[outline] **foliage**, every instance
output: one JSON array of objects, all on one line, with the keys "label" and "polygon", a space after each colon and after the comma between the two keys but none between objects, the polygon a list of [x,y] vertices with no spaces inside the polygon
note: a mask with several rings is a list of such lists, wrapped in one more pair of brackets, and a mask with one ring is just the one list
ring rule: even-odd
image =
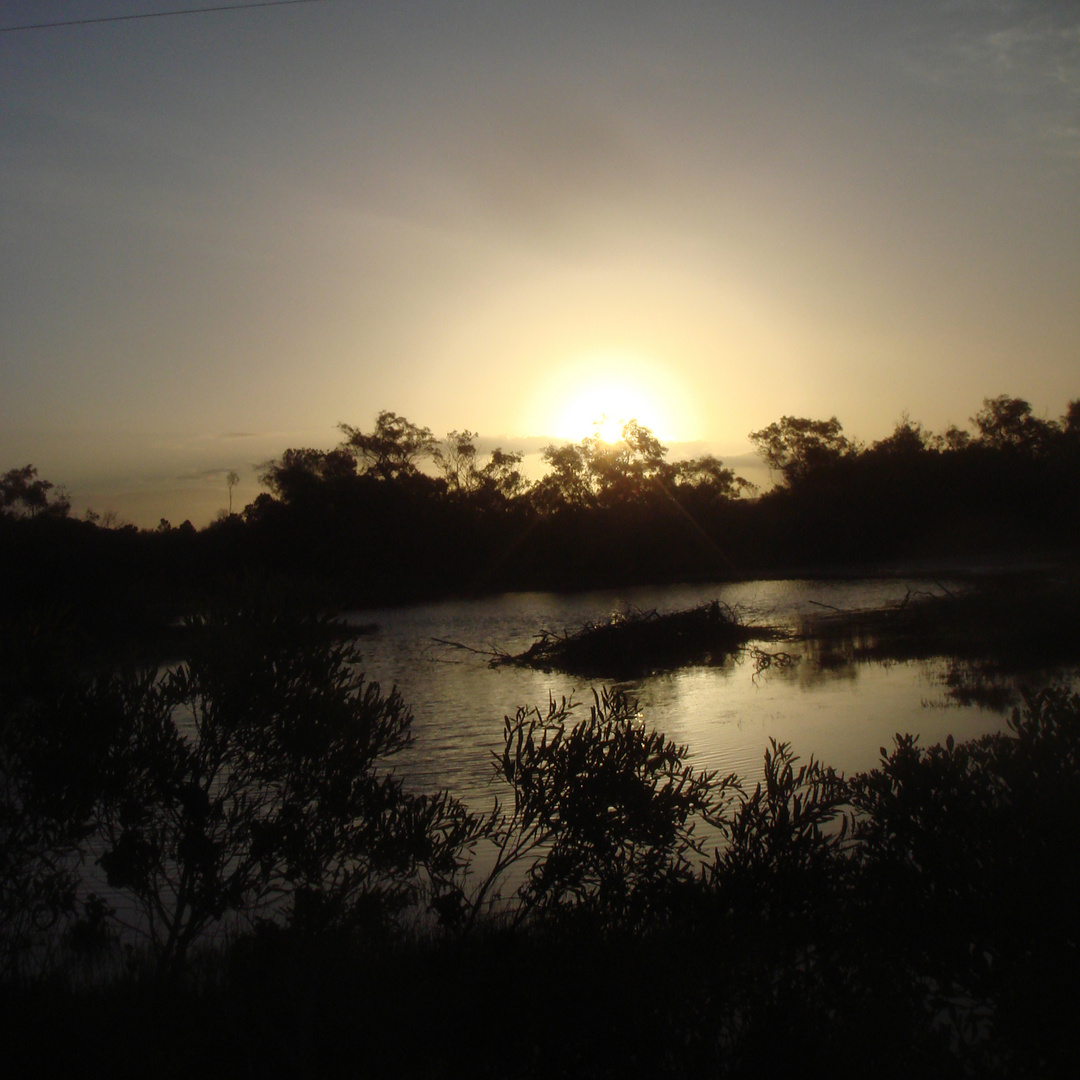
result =
[{"label": "foliage", "polygon": [[382,480],[394,480],[416,475],[416,462],[435,453],[436,442],[430,428],[417,426],[400,415],[384,409],[377,416],[374,432],[367,433],[343,423],[338,426],[345,436],[343,448],[364,462],[365,471]]},{"label": "foliage", "polygon": [[[453,1073],[448,1046],[476,1045],[467,1067],[474,1075],[770,1075],[782,1068],[880,1075],[1069,1076],[1075,1071],[1076,935],[1080,874],[1071,855],[1080,847],[1080,694],[1055,686],[1028,694],[1003,735],[925,749],[901,735],[876,768],[845,780],[813,759],[802,765],[786,744],[771,743],[755,792],[689,766],[686,750],[644,727],[625,697],[597,694],[588,719],[576,721],[568,701],[507,717],[495,775],[513,794],[481,823],[453,808],[447,796],[417,801],[384,832],[357,818],[368,884],[351,895],[329,850],[349,849],[349,828],[307,840],[275,803],[245,809],[296,930],[347,929],[336,935],[270,933],[265,925],[211,957],[204,982],[126,976],[87,995],[44,980],[0,987],[13,1035],[6,1048],[15,1067],[77,1051],[82,1062],[163,1066],[329,1070],[357,1060],[410,1075]],[[257,745],[249,749],[252,791],[288,776],[279,804],[303,805],[303,829],[318,831],[344,797],[304,786],[307,764],[328,784],[345,784],[330,758],[344,752],[353,780],[381,776],[380,763],[409,742],[395,702],[351,681],[329,655],[337,647],[326,623],[249,619],[206,615],[185,678],[221,730],[261,730],[287,765],[262,763]],[[176,839],[160,863],[182,865],[207,888],[192,893],[192,904],[234,910],[227,875],[206,872],[229,774],[222,769],[218,788],[192,782],[223,741],[196,737],[194,716],[170,730],[161,681],[144,675],[69,688],[29,731],[47,733],[31,752],[65,755],[56,772],[35,769],[51,818],[87,821],[87,791],[101,799],[129,797],[130,850],[116,857],[133,880],[149,865],[157,834],[138,831],[143,803]],[[434,832],[456,885],[436,894],[439,913],[469,920],[470,935],[410,936],[392,943],[357,930],[368,922],[359,909],[418,888],[411,870],[426,865]],[[494,864],[466,906],[458,856],[481,833],[494,844]],[[354,754],[327,704],[329,699],[372,729]],[[144,747],[110,756],[109,717]],[[509,919],[479,920],[502,887],[510,889]],[[166,764],[125,776],[118,766],[155,756]],[[558,1023],[532,1023],[556,998],[564,1009]],[[719,845],[705,869],[706,824]],[[240,865],[249,847],[239,843],[228,866]],[[347,693],[313,693],[310,680]],[[77,760],[93,782],[79,786]],[[315,732],[291,720],[311,717]]]},{"label": "foliage", "polygon": [[56,960],[56,943],[78,913],[84,843],[93,830],[96,786],[107,738],[93,687],[80,675],[75,647],[77,634],[66,611],[32,612],[5,627],[0,646],[0,979],[43,969]]},{"label": "foliage", "polygon": [[477,452],[475,443],[478,434],[468,430],[460,431],[450,431],[443,445],[433,449],[433,460],[442,473],[450,490],[468,492],[474,490],[479,481],[479,472],[476,467]]},{"label": "foliage", "polygon": [[1069,402],[1067,406],[1066,412],[1062,419],[1062,427],[1065,434],[1074,438],[1080,436],[1080,399],[1076,399]]},{"label": "foliage", "polygon": [[529,486],[520,469],[523,459],[523,453],[505,451],[500,447],[496,447],[492,452],[488,461],[479,472],[481,490],[507,500],[513,499],[524,494]]},{"label": "foliage", "polygon": [[442,445],[435,448],[432,456],[447,485],[447,490],[455,495],[476,496],[488,499],[511,499],[523,493],[528,486],[519,469],[523,455],[519,452],[507,452],[498,447],[493,450],[486,464],[479,466],[476,443],[478,436],[475,431],[450,431]]},{"label": "foliage", "polygon": [[69,499],[62,489],[55,497],[50,498],[49,492],[55,488],[50,481],[38,478],[36,468],[29,464],[20,468],[13,468],[0,476],[0,515],[19,517],[24,516],[34,517],[42,513],[57,517],[66,517],[70,509]]},{"label": "foliage", "polygon": [[891,752],[883,749],[880,767],[854,779],[852,801],[856,808],[860,876],[847,908],[856,931],[888,923],[891,967],[926,985],[930,1007],[951,1012],[961,1028],[975,1015],[983,1018],[984,1033],[975,1044],[1008,1069],[1017,1053],[1038,1064],[1039,1075],[1068,1075],[1073,1062],[1058,1033],[1067,1025],[1076,968],[1075,913],[1080,903],[1080,871],[1070,853],[1080,849],[1080,696],[1058,686],[1027,694],[1010,719],[1011,735],[1001,734],[966,743],[920,748],[912,736],[898,736]]},{"label": "foliage", "polygon": [[707,455],[681,462],[675,466],[674,481],[680,494],[687,492],[693,493],[696,502],[700,502],[703,496],[710,500],[725,500],[738,498],[744,491],[751,493],[756,490],[755,486],[728,468],[715,456]]},{"label": "foliage", "polygon": [[1032,453],[1041,452],[1059,431],[1058,425],[1033,416],[1031,405],[1025,400],[1004,395],[983,400],[983,408],[971,419],[979,432],[980,440],[987,446],[997,449],[1009,448]]},{"label": "foliage", "polygon": [[609,507],[642,501],[673,482],[678,472],[664,460],[668,451],[648,429],[633,419],[623,425],[621,439],[609,443],[597,433],[576,444],[549,445],[542,451],[542,458],[551,470],[534,488],[534,499],[537,505],[550,510],[562,506]]},{"label": "foliage", "polygon": [[289,503],[301,502],[325,491],[328,486],[350,479],[356,475],[355,457],[343,450],[323,451],[307,448],[286,450],[280,461],[267,462],[262,467],[259,478],[275,496]]},{"label": "foliage", "polygon": [[160,679],[110,679],[99,690],[117,703],[115,734],[99,812],[101,862],[111,886],[131,894],[140,907],[161,966],[180,966],[191,944],[207,927],[231,914],[250,919],[281,914],[298,930],[383,928],[417,896],[423,882],[434,893],[453,886],[462,869],[462,852],[473,840],[477,822],[449,795],[412,796],[383,763],[410,745],[411,715],[395,691],[386,697],[356,671],[356,650],[333,639],[331,626],[320,620],[242,608],[211,613],[192,619],[192,658]]},{"label": "foliage", "polygon": [[906,411],[901,417],[891,435],[872,444],[870,453],[909,456],[918,454],[925,450],[931,437],[922,427],[921,423],[911,420]]},{"label": "foliage", "polygon": [[27,715],[5,708],[0,719],[0,981],[26,972],[52,937],[57,926],[75,913],[78,882],[77,863],[80,846],[88,830],[81,815],[67,816],[66,808],[56,802],[48,785],[38,782],[48,740],[40,738],[40,731]]},{"label": "foliage", "polygon": [[719,813],[724,798],[736,782],[732,776],[719,781],[713,773],[697,771],[686,762],[688,750],[647,729],[637,719],[636,706],[622,694],[605,691],[595,697],[587,718],[572,724],[573,702],[549,700],[547,713],[523,707],[504,721],[504,750],[496,763],[496,776],[513,790],[509,808],[497,804],[489,819],[489,835],[497,850],[494,864],[474,897],[474,915],[511,870],[525,871],[513,898],[513,921],[568,910],[596,917],[602,926],[633,925],[659,915],[665,894],[693,879],[693,858],[702,856],[703,837],[695,829]]},{"label": "foliage", "polygon": [[927,446],[940,452],[959,452],[967,449],[972,441],[970,432],[955,425],[949,425],[944,432],[937,434],[930,434],[926,439]]},{"label": "foliage", "polygon": [[867,565],[895,559],[932,559],[1075,549],[1080,531],[1080,402],[1071,401],[1060,420],[1038,419],[1022,397],[987,397],[969,432],[953,426],[935,434],[904,414],[891,434],[865,448],[845,434],[839,421],[786,416],[750,435],[781,482],[759,496],[725,464],[707,455],[673,463],[656,435],[632,420],[615,443],[593,437],[544,449],[545,476],[528,484],[521,454],[497,448],[485,459],[476,432],[455,429],[439,444],[426,428],[388,410],[378,413],[373,431],[342,425],[343,443],[335,449],[290,448],[260,471],[267,488],[241,513],[196,530],[115,528],[108,514],[77,521],[66,515],[67,502],[28,465],[3,474],[0,516],[0,558],[20,571],[0,582],[0,608],[24,608],[44,599],[78,604],[89,621],[111,616],[118,598],[161,619],[179,614],[203,591],[253,568],[324,588],[353,606],[503,589],[557,589],[751,576],[784,567]]},{"label": "foliage", "polygon": [[801,765],[788,744],[771,740],[764,756],[764,782],[757,784],[753,793],[740,799],[733,813],[721,821],[723,840],[706,875],[712,888],[718,890],[727,910],[744,916],[750,910],[765,918],[801,913],[807,904],[818,905],[827,893],[826,884],[841,866],[837,857],[849,847],[848,820],[849,787],[843,777],[813,758]]},{"label": "foliage", "polygon": [[789,485],[804,481],[814,472],[831,466],[853,450],[854,446],[843,434],[842,426],[835,416],[825,421],[798,417],[785,416],[763,429],[750,433],[749,437],[769,467],[780,473]]}]

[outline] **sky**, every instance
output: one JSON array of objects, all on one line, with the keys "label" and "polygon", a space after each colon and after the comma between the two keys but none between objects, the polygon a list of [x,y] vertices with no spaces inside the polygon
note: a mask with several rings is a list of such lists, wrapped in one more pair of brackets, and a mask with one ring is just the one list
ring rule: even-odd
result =
[{"label": "sky", "polygon": [[[340,421],[368,430],[383,408],[442,434],[467,428],[510,450],[588,434],[593,419],[639,419],[678,453],[715,452],[751,476],[749,433],[787,415],[840,419],[847,433],[869,442],[888,434],[904,411],[933,430],[966,425],[988,395],[1016,394],[1053,420],[1080,394],[1080,0],[913,0],[892,4],[834,0],[637,3],[320,0],[283,6],[0,33],[0,471],[30,463],[70,492],[75,512],[112,510],[140,527],[187,518],[202,526],[227,505],[226,472],[238,471],[237,506],[258,494],[257,465],[295,446],[334,447]],[[227,0],[0,0],[0,27],[211,6]]]}]

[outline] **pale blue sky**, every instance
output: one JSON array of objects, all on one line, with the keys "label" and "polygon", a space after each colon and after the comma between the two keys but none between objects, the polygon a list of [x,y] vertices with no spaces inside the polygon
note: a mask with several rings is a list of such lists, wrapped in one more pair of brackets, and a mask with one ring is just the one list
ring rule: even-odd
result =
[{"label": "pale blue sky", "polygon": [[[748,449],[746,434],[784,415],[839,416],[850,433],[868,440],[884,436],[904,409],[933,429],[967,421],[987,394],[1016,393],[1053,418],[1080,392],[1080,3],[931,0],[892,4],[816,0],[715,3],[321,3],[0,35],[0,470],[31,462],[85,504],[152,525],[161,515],[203,523],[225,503],[225,471],[241,472],[240,502],[256,494],[252,465],[295,445],[334,446],[338,421],[365,427],[386,407],[440,433],[466,427],[500,439],[573,434],[591,410],[633,411],[670,441],[695,440],[731,458]],[[0,25],[199,6],[198,0],[0,0]]]}]

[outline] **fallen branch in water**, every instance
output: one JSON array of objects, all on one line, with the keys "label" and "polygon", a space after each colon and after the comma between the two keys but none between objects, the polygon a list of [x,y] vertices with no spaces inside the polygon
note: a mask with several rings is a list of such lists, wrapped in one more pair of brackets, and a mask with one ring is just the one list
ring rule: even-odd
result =
[{"label": "fallen branch in water", "polygon": [[792,666],[799,661],[800,657],[796,654],[782,651],[769,652],[757,646],[750,646],[750,656],[754,663],[754,671],[751,679],[756,680],[759,676],[771,669],[784,670]]},{"label": "fallen branch in water", "polygon": [[[488,658],[491,666],[496,666],[499,661],[510,656],[507,652],[492,644],[484,648],[476,648],[454,640],[433,637],[429,640],[434,644]],[[447,661],[436,657],[434,662],[459,663],[464,661]]]},{"label": "fallen branch in water", "polygon": [[743,625],[730,607],[717,599],[694,608],[661,615],[654,610],[631,609],[600,622],[588,621],[577,630],[560,634],[548,629],[541,630],[535,642],[524,652],[512,655],[500,651],[489,659],[490,666],[512,665],[593,677],[629,678],[694,664],[719,664],[737,652],[751,639],[774,639],[779,633],[770,629]]}]

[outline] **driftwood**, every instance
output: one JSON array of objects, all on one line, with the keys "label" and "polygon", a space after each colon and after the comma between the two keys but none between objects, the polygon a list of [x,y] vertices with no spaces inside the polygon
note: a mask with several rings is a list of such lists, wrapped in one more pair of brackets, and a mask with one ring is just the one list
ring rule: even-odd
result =
[{"label": "driftwood", "polygon": [[601,621],[588,621],[575,631],[560,633],[544,628],[530,647],[519,655],[493,650],[488,656],[492,667],[510,665],[591,677],[630,678],[694,664],[720,664],[751,640],[777,636],[773,630],[742,625],[733,609],[717,599],[693,608],[661,615],[654,610],[631,609]]}]

